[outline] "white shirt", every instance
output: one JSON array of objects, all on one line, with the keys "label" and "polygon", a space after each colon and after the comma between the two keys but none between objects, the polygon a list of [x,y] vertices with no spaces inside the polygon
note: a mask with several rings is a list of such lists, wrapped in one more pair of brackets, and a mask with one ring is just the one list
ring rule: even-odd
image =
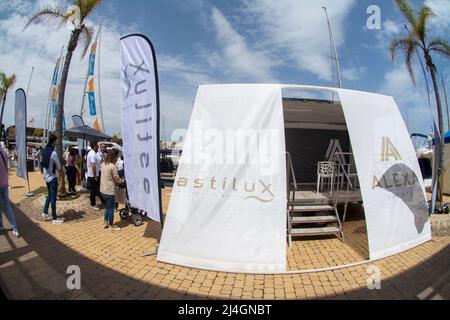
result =
[{"label": "white shirt", "polygon": [[[43,168],[44,180],[45,178],[46,183],[50,183],[54,178],[55,180],[58,170],[62,169],[56,153],[57,152],[53,151],[50,158],[48,170],[45,168]],[[56,169],[54,172],[54,168],[56,165]]]},{"label": "white shirt", "polygon": [[[90,150],[88,154],[87,155],[87,176],[92,178],[97,177],[99,176],[100,166],[100,159],[97,155],[94,150]],[[96,168],[95,177],[93,172],[92,167],[95,163]]]},{"label": "white shirt", "polygon": [[[102,171],[101,170],[101,163],[103,159],[103,156],[101,152],[100,151],[96,153],[96,159],[98,162],[98,172]],[[99,175],[99,173],[96,174]]]},{"label": "white shirt", "polygon": [[120,171],[124,169],[124,162],[120,157],[117,161],[116,165],[119,172]]}]

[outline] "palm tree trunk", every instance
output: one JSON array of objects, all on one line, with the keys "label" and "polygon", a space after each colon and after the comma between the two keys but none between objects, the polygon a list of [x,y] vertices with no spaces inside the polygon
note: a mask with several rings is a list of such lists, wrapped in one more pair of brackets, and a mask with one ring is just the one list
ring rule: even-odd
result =
[{"label": "palm tree trunk", "polygon": [[66,55],[58,92],[58,103],[57,108],[55,128],[57,139],[56,145],[55,147],[58,158],[61,164],[61,169],[59,173],[60,177],[59,190],[59,194],[66,194],[65,181],[65,175],[63,157],[63,127],[62,127],[64,112],[64,106],[65,92],[68,76],[69,71],[73,53],[76,48],[81,31],[77,29],[72,32],[69,42],[68,49]]},{"label": "palm tree trunk", "polygon": [[[444,123],[443,114],[440,96],[439,91],[438,83],[434,64],[433,64],[430,56],[426,55],[425,57],[432,79],[435,93],[437,110],[439,126],[439,129],[441,136],[444,134]],[[441,203],[443,199],[444,182],[445,162],[445,149],[443,149],[443,154],[440,165],[440,168],[434,168],[439,170],[438,173],[439,174],[438,181],[438,187],[437,202]]]},{"label": "palm tree trunk", "polygon": [[[7,91],[5,91],[3,97],[2,101],[2,105],[0,117],[0,131],[3,123],[3,118],[4,110],[6,99]],[[1,132],[0,135],[1,137]]]}]

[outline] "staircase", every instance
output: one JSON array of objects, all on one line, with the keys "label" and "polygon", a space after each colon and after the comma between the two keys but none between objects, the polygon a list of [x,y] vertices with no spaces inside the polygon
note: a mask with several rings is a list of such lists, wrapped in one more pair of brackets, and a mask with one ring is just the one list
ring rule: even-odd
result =
[{"label": "staircase", "polygon": [[[343,242],[344,238],[343,228],[335,205],[329,204],[323,204],[319,205],[315,204],[306,204],[296,205],[294,204],[290,206],[288,221],[288,238],[289,246],[292,247],[292,237],[303,237],[336,234]],[[325,213],[322,215],[317,215],[320,213]]]},{"label": "staircase", "polygon": [[313,202],[309,203],[299,203],[295,198],[295,191],[297,187],[293,168],[289,153],[287,153],[287,184],[288,188],[287,215],[287,234],[289,247],[292,248],[292,237],[304,237],[325,235],[336,234],[344,243],[344,236],[343,227],[338,212],[336,202],[322,203]]}]

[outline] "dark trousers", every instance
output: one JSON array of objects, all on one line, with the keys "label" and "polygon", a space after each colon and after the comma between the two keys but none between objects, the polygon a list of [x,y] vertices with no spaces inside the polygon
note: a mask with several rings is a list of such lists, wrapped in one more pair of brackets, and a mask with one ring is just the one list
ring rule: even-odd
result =
[{"label": "dark trousers", "polygon": [[95,206],[96,204],[96,197],[98,194],[99,185],[99,181],[92,177],[88,177],[88,182],[90,185],[90,204],[91,206]]},{"label": "dark trousers", "polygon": [[106,205],[106,201],[105,200],[103,197],[102,193],[100,192],[100,188],[101,174],[101,170],[99,173],[98,182],[98,186],[97,193],[101,201],[102,205]]},{"label": "dark trousers", "polygon": [[51,182],[47,183],[48,195],[44,206],[44,210],[43,210],[45,214],[48,214],[48,209],[50,204],[51,204],[52,216],[53,220],[57,220],[56,208],[57,194],[58,186],[58,182],[56,178],[51,181]]},{"label": "dark trousers", "polygon": [[76,172],[77,174],[76,168],[73,166],[67,166],[66,168],[66,172],[68,180],[69,188],[69,192],[75,192],[76,176]]}]

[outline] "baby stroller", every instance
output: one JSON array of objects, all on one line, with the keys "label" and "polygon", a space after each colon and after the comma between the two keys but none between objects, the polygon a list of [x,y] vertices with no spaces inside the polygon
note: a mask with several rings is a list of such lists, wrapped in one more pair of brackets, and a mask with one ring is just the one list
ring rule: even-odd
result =
[{"label": "baby stroller", "polygon": [[119,215],[122,220],[131,220],[131,221],[135,226],[139,226],[142,225],[145,216],[147,215],[145,211],[143,210],[131,207],[130,203],[129,202],[128,192],[126,187],[126,183],[122,184],[124,185],[119,185],[118,193],[119,192],[124,192],[125,194],[125,200],[124,198],[125,207],[119,210]]}]

